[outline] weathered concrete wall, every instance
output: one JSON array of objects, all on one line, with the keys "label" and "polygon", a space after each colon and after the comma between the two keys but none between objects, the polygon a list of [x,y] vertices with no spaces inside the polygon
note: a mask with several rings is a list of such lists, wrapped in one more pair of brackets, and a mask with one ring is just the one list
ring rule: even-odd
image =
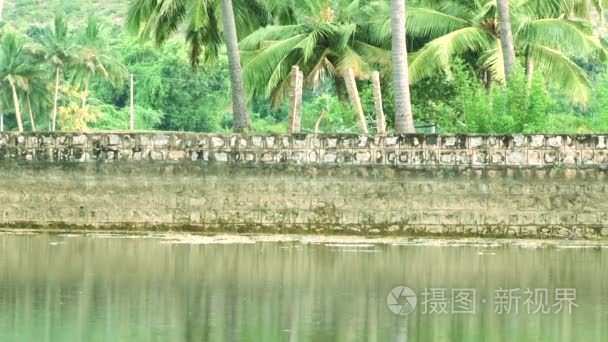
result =
[{"label": "weathered concrete wall", "polygon": [[130,228],[187,229],[206,231],[246,231],[389,234],[412,235],[476,235],[533,237],[608,236],[608,186],[606,182],[608,153],[604,136],[452,136],[418,135],[375,137],[340,135],[253,136],[188,134],[42,134],[0,134],[0,227]]},{"label": "weathered concrete wall", "polygon": [[57,134],[42,133],[25,135],[9,134],[0,134],[0,160],[74,161],[163,160],[180,160],[255,163],[288,163],[358,165],[388,165],[412,167],[450,167],[454,166],[489,167],[514,166],[518,167],[563,166],[570,168],[608,166],[608,135],[508,135],[504,136],[462,135],[411,135],[372,137],[353,135],[256,135],[250,136],[177,133],[173,134],[119,134],[103,133],[77,134],[61,133]]}]

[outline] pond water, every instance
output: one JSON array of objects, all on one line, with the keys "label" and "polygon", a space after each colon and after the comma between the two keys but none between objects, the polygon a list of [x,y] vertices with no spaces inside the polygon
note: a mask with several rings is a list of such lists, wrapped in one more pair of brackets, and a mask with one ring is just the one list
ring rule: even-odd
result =
[{"label": "pond water", "polygon": [[312,241],[256,242],[235,240],[230,243],[208,243],[204,241],[150,237],[119,238],[106,235],[0,234],[0,341],[282,341],[608,341],[608,248],[585,248],[506,246],[489,243],[440,245],[398,242],[378,244]]}]

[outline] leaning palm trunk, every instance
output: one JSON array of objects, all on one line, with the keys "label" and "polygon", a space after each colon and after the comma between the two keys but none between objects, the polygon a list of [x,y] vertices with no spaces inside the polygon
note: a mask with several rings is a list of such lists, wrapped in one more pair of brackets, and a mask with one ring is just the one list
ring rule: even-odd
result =
[{"label": "leaning palm trunk", "polygon": [[409,77],[406,41],[406,17],[405,0],[391,0],[392,55],[393,73],[394,100],[395,120],[395,128],[397,133],[415,133],[411,104],[409,84]]},{"label": "leaning palm trunk", "polygon": [[29,93],[26,93],[26,99],[29,111],[29,115],[30,123],[32,131],[36,131],[35,124],[35,122],[32,107],[30,98]]},{"label": "leaning palm trunk", "polygon": [[318,119],[315,124],[315,126],[314,133],[316,134],[320,133],[320,126],[323,120],[326,115],[326,112],[324,111],[322,111]]},{"label": "leaning palm trunk", "polygon": [[21,116],[19,101],[16,88],[13,80],[10,80],[9,82],[12,90],[12,94],[15,108],[15,113],[19,131],[21,133],[24,131]]},{"label": "leaning palm trunk", "polygon": [[504,65],[504,71],[507,81],[509,80],[515,63],[515,54],[512,30],[511,25],[509,9],[509,0],[497,0],[497,6],[500,25],[500,36]]},{"label": "leaning palm trunk", "polygon": [[368,134],[368,129],[360,98],[356,82],[352,68],[347,68],[342,74],[346,87],[347,92],[350,100],[351,105],[357,114],[359,127],[363,133]]},{"label": "leaning palm trunk", "polygon": [[56,67],[56,71],[55,90],[53,107],[53,111],[51,121],[52,119],[51,126],[51,131],[55,131],[56,127],[57,107],[58,102],[59,84],[59,77],[60,71],[59,67]]},{"label": "leaning palm trunk", "polygon": [[242,74],[242,69],[240,59],[238,43],[232,0],[221,0],[222,6],[222,13],[224,33],[224,38],[227,49],[228,64],[229,68],[232,94],[233,118],[233,130],[240,133],[246,129],[252,129],[251,121],[248,114]]}]

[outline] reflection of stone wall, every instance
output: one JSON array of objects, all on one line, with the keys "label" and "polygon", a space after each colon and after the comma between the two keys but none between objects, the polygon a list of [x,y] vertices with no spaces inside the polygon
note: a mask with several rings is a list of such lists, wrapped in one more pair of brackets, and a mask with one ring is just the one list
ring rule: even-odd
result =
[{"label": "reflection of stone wall", "polygon": [[0,227],[54,226],[58,227],[183,228],[204,231],[242,231],[421,235],[554,236],[608,236],[608,186],[605,180],[607,151],[604,136],[450,136],[418,135],[371,138],[353,135],[235,136],[192,134],[53,134],[42,133],[23,136],[0,134]]}]

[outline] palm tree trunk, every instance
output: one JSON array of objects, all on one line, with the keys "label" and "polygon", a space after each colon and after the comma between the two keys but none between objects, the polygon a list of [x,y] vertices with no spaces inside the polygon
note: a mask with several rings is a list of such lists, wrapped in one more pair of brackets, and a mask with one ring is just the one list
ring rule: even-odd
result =
[{"label": "palm tree trunk", "polygon": [[334,84],[336,91],[337,96],[338,98],[341,102],[345,102],[347,100],[347,96],[345,86],[343,81],[341,77],[336,76],[335,78],[334,76]]},{"label": "palm tree trunk", "polygon": [[383,106],[381,89],[380,80],[380,76],[378,71],[374,71],[371,76],[373,89],[374,105],[376,114],[376,118],[377,134],[382,135],[386,133],[386,124],[385,115],[383,110]]},{"label": "palm tree trunk", "polygon": [[395,123],[395,128],[397,133],[415,133],[411,104],[409,84],[408,57],[406,42],[406,11],[405,0],[391,0],[392,55],[393,71]]},{"label": "palm tree trunk", "polygon": [[237,34],[233,9],[232,0],[222,0],[222,13],[224,34],[224,38],[227,49],[228,64],[229,68],[232,94],[233,120],[233,130],[240,133],[246,129],[252,129],[251,121],[247,109],[247,104],[244,89],[244,84],[242,74],[242,69],[240,59]]},{"label": "palm tree trunk", "polygon": [[15,109],[15,113],[17,121],[19,132],[21,133],[24,131],[23,128],[19,103],[17,92],[14,82],[11,79],[9,82],[12,89],[12,93]]},{"label": "palm tree trunk", "polygon": [[493,87],[493,76],[491,72],[490,71],[486,71],[485,74],[486,74],[485,85],[488,92],[491,92]]},{"label": "palm tree trunk", "polygon": [[288,112],[288,133],[299,133],[301,128],[301,117],[302,95],[302,91],[303,75],[298,66],[293,66],[290,76],[290,87]]},{"label": "palm tree trunk", "polygon": [[30,98],[29,93],[26,93],[26,99],[28,106],[29,111],[29,115],[30,123],[32,131],[36,132],[35,122]]},{"label": "palm tree trunk", "polygon": [[82,102],[82,108],[84,109],[86,105],[88,96],[88,92],[89,84],[88,78],[85,78],[84,83],[85,86],[84,91]]},{"label": "palm tree trunk", "polygon": [[60,71],[59,67],[56,67],[56,71],[55,90],[53,106],[53,111],[51,121],[52,119],[51,126],[51,131],[55,131],[56,127],[57,107],[58,102],[59,84],[59,77]]},{"label": "palm tree trunk", "polygon": [[515,54],[512,30],[511,25],[509,7],[509,0],[497,0],[497,6],[500,25],[500,38],[503,55],[505,76],[507,81],[509,80],[515,63]]},{"label": "palm tree trunk", "polygon": [[526,56],[526,71],[527,83],[529,89],[531,87],[534,75],[534,63],[532,59],[529,54],[527,55]]},{"label": "palm tree trunk", "polygon": [[326,114],[326,110],[323,110],[320,115],[318,119],[315,124],[315,126],[314,133],[317,134],[320,132],[320,126]]},{"label": "palm tree trunk", "polygon": [[353,108],[357,114],[359,127],[363,133],[368,134],[368,129],[360,98],[356,82],[352,68],[347,68],[342,74],[346,87],[351,104]]}]

